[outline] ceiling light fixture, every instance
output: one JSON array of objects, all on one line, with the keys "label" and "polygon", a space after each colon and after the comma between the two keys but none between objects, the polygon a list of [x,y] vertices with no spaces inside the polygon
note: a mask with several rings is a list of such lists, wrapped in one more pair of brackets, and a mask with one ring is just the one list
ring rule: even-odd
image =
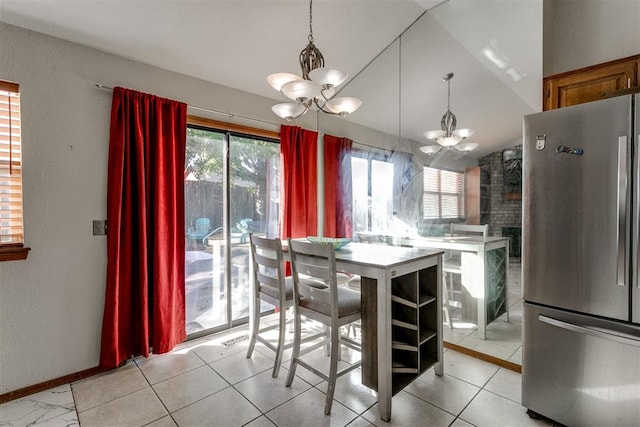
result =
[{"label": "ceiling light fixture", "polygon": [[272,111],[281,118],[290,121],[302,116],[314,105],[322,112],[343,117],[357,110],[363,102],[359,99],[351,97],[343,97],[333,98],[336,92],[336,88],[347,80],[348,74],[340,69],[324,67],[324,56],[314,44],[312,29],[312,0],[310,0],[309,17],[309,26],[308,45],[300,52],[299,61],[302,72],[302,77],[289,73],[277,73],[267,76],[267,82],[274,88],[296,103],[283,103],[272,106]]},{"label": "ceiling light fixture", "polygon": [[453,147],[463,152],[470,152],[479,145],[476,143],[468,143],[461,144],[462,141],[473,134],[473,130],[469,129],[456,129],[457,119],[450,109],[450,82],[454,75],[453,73],[448,73],[441,79],[447,83],[448,87],[447,109],[442,117],[441,122],[441,130],[432,130],[424,133],[426,138],[433,140],[439,144],[439,146],[432,145],[420,147],[420,150],[428,154],[433,155],[439,151],[443,147],[449,149]]}]

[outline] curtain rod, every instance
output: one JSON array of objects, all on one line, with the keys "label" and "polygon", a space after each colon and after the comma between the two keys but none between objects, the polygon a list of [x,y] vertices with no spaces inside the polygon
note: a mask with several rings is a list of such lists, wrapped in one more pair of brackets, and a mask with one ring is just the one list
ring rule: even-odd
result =
[{"label": "curtain rod", "polygon": [[[219,115],[225,116],[229,118],[238,118],[246,120],[249,120],[262,123],[279,126],[281,123],[277,123],[245,116],[214,110],[197,106],[192,105],[188,105],[189,108],[206,112]],[[95,86],[100,89],[106,90],[113,91],[113,87],[106,86],[100,83],[95,83]]]},{"label": "curtain rod", "polygon": [[[269,121],[233,114],[205,108],[191,105],[188,105],[188,107],[194,109],[225,116],[230,118],[234,118],[234,117],[263,123],[273,125],[280,125],[280,123],[269,122]],[[110,87],[100,83],[95,83],[96,88],[104,90],[113,91],[113,87]],[[387,151],[390,151],[383,148],[355,141],[354,142],[355,144]]]}]

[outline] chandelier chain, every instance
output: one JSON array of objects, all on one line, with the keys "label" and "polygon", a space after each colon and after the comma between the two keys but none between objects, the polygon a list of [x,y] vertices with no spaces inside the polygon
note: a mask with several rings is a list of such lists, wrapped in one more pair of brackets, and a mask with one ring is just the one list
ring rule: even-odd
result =
[{"label": "chandelier chain", "polygon": [[[309,26],[308,43],[299,55],[299,63],[302,73],[301,77],[288,73],[276,73],[268,76],[267,80],[272,87],[282,93],[290,99],[296,101],[296,104],[286,103],[278,104],[272,107],[275,114],[288,121],[302,116],[314,105],[322,112],[343,117],[357,110],[363,101],[352,97],[342,97],[334,98],[336,88],[347,80],[348,74],[337,68],[325,68],[323,55],[314,43],[313,30],[313,0],[309,0]],[[310,78],[313,73],[314,79]]]},{"label": "chandelier chain", "polygon": [[308,40],[311,44],[314,41],[312,27],[312,0],[310,0],[309,15],[309,31]]}]

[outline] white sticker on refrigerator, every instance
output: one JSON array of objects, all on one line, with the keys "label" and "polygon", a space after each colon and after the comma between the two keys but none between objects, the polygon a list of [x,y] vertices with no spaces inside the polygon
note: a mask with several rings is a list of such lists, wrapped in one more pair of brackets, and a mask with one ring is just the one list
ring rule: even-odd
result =
[{"label": "white sticker on refrigerator", "polygon": [[546,144],[546,135],[538,135],[536,139],[536,149],[539,150],[539,151],[544,149]]}]

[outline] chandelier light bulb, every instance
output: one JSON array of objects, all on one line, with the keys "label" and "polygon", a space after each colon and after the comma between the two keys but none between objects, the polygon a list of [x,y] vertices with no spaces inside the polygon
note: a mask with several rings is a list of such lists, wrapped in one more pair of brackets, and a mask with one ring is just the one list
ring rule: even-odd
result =
[{"label": "chandelier light bulb", "polygon": [[452,132],[453,135],[455,136],[463,139],[468,137],[474,134],[474,131],[470,129],[457,129]]},{"label": "chandelier light bulb", "polygon": [[289,82],[303,79],[299,76],[294,74],[288,73],[275,73],[267,76],[267,81],[271,87],[278,91],[281,91],[282,86]]},{"label": "chandelier light bulb", "polygon": [[282,104],[277,104],[272,107],[272,111],[281,118],[286,120],[291,121],[296,118],[301,116],[306,113],[307,109],[304,105],[300,104],[288,103],[280,103]]},{"label": "chandelier light bulb", "polygon": [[428,155],[434,155],[440,151],[442,147],[441,146],[431,145],[426,145],[428,146],[424,146],[420,147],[420,150]]},{"label": "chandelier light bulb", "polygon": [[282,86],[281,91],[286,97],[292,100],[303,102],[307,100],[312,99],[319,95],[322,90],[322,86],[318,83],[308,80],[295,80],[287,83]]},{"label": "chandelier light bulb", "polygon": [[327,102],[325,106],[333,113],[343,116],[350,114],[357,110],[361,105],[362,101],[356,98],[350,97],[340,97],[331,100]]},{"label": "chandelier light bulb", "polygon": [[469,152],[473,150],[478,147],[479,143],[467,142],[463,142],[458,144],[454,147],[461,152]]},{"label": "chandelier light bulb", "polygon": [[335,87],[340,85],[346,81],[348,77],[347,73],[339,69],[326,67],[321,67],[310,71],[309,76],[312,80],[324,85],[331,87]]},{"label": "chandelier light bulb", "polygon": [[424,133],[424,135],[427,139],[431,139],[435,140],[439,138],[444,137],[446,134],[446,132],[441,130],[431,130],[433,131],[428,131]]}]

